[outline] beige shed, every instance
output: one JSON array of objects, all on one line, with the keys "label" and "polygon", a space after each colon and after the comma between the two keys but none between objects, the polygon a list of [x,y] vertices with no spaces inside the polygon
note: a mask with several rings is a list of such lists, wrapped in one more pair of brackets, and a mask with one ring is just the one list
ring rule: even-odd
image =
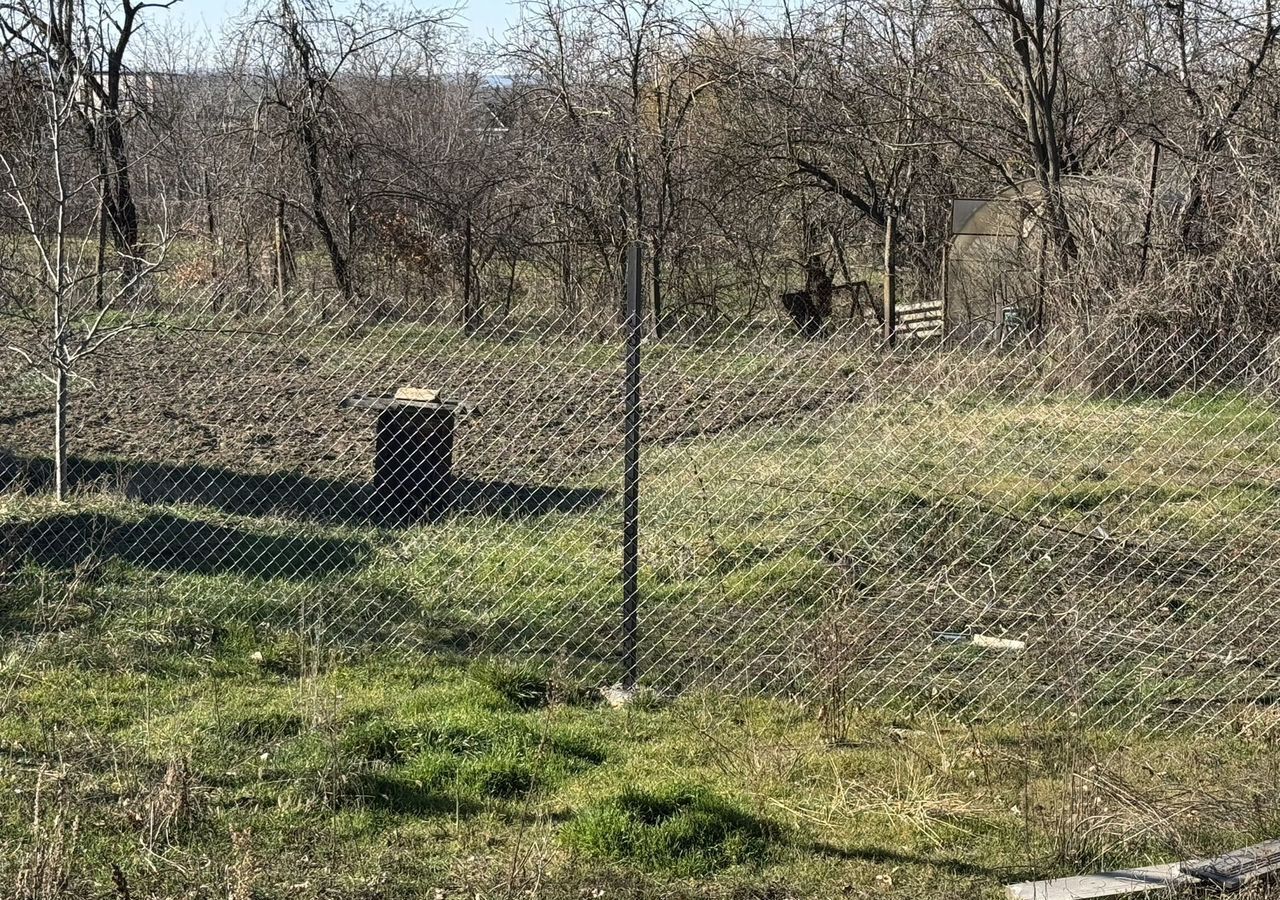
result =
[{"label": "beige shed", "polygon": [[[944,300],[947,334],[957,339],[1002,340],[1024,333],[1036,322],[1048,249],[1040,215],[1044,197],[1036,183],[1026,181],[990,198],[952,200],[951,231],[944,274]],[[1163,189],[1152,198],[1143,177],[1069,177],[1063,189],[1072,227],[1080,244],[1091,251],[1105,250],[1113,255],[1141,253],[1148,207],[1163,221],[1180,205],[1181,196]]]}]

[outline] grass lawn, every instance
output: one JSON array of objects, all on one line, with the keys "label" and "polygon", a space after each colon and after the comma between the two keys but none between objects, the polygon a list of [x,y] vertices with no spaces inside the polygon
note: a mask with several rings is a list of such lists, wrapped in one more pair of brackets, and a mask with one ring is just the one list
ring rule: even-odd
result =
[{"label": "grass lawn", "polygon": [[[21,896],[220,897],[996,897],[1003,881],[1216,852],[1280,833],[1280,753],[1267,700],[1274,652],[1275,414],[1267,401],[1224,393],[1132,402],[917,397],[655,447],[645,453],[644,669],[653,688],[623,710],[602,705],[594,689],[615,679],[617,500],[543,515],[461,514],[407,529],[241,515],[208,506],[148,506],[89,490],[62,509],[37,496],[0,496],[0,527],[10,547],[0,629],[0,891]],[[1025,640],[1026,653],[1001,654],[938,642],[935,635],[958,630]],[[603,469],[586,486],[611,489],[615,472]]]}]

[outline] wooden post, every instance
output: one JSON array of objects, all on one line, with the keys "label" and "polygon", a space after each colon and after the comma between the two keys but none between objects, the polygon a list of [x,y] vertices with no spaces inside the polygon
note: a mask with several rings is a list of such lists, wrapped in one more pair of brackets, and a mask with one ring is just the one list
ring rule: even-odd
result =
[{"label": "wooden post", "polygon": [[509,276],[503,304],[503,313],[504,319],[509,317],[511,313],[513,304],[514,289],[516,282],[517,269],[519,258],[516,251],[512,250],[509,261]]},{"label": "wooden post", "polygon": [[1147,266],[1156,189],[1157,185],[1161,146],[1158,141],[1153,140],[1146,203],[1140,261],[1139,277],[1144,277]]},{"label": "wooden post", "polygon": [[476,314],[474,298],[474,287],[472,279],[472,221],[468,215],[464,224],[464,244],[463,255],[464,259],[463,288],[463,327],[465,336],[472,336],[476,328]]},{"label": "wooden post", "polygon": [[203,187],[206,212],[206,222],[210,243],[210,279],[216,281],[219,275],[219,242],[217,232],[213,195],[209,173],[207,169],[203,173]]},{"label": "wooden post", "polygon": [[288,309],[288,292],[290,279],[289,266],[289,249],[285,221],[285,200],[281,196],[277,201],[274,226],[275,261],[276,265],[275,279],[278,299],[281,309]]},{"label": "wooden post", "polygon": [[622,687],[630,689],[635,686],[639,677],[638,646],[639,490],[641,418],[641,350],[643,271],[643,244],[635,240],[628,245],[626,263],[626,345],[624,381],[624,442],[622,566]]},{"label": "wooden post", "polygon": [[949,246],[945,241],[942,246],[941,259],[941,280],[939,301],[940,305],[941,329],[940,337],[945,341],[949,334],[949,265]]},{"label": "wooden post", "polygon": [[896,211],[891,209],[888,214],[885,225],[883,292],[883,341],[886,348],[891,348],[895,345],[897,328],[896,313],[897,287],[896,278],[896,238],[897,218]]},{"label": "wooden post", "polygon": [[572,272],[571,249],[567,233],[561,250],[560,273],[563,305],[566,312],[576,313],[576,304],[572,287],[573,272]]},{"label": "wooden post", "polygon": [[254,265],[249,228],[247,222],[243,224],[240,238],[246,286],[251,290],[257,285],[257,273]]}]

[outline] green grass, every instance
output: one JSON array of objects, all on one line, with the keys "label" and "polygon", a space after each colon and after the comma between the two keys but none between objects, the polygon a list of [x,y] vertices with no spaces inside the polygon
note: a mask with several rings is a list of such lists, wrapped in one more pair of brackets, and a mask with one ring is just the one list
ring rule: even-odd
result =
[{"label": "green grass", "polygon": [[562,833],[566,846],[589,857],[606,859],[636,866],[646,871],[688,876],[706,876],[731,866],[759,865],[782,839],[779,828],[770,821],[751,815],[742,806],[704,788],[670,784],[658,790],[628,788],[608,799],[585,808]]},{"label": "green grass", "polygon": [[[457,516],[404,529],[296,523],[195,507],[146,507],[103,493],[78,495],[64,508],[30,496],[0,496],[0,532],[32,550],[12,559],[0,612],[0,893],[28,888],[33,866],[67,873],[67,896],[111,896],[113,864],[128,878],[131,896],[338,897],[448,896],[828,897],[890,891],[930,898],[997,896],[1004,880],[1179,858],[1273,836],[1278,827],[1274,707],[1261,700],[1198,708],[1185,697],[1245,699],[1265,687],[1257,668],[1186,657],[1207,625],[1231,614],[1250,640],[1267,638],[1269,549],[1277,540],[1275,415],[1266,399],[1233,394],[1138,401],[915,399],[645,450],[643,649],[649,702],[611,710],[592,689],[616,681],[617,504],[534,517]],[[1027,653],[1008,656],[934,642],[931,631],[972,630],[1027,639]],[[1146,626],[1142,654],[1098,652],[1132,612]],[[1198,741],[1177,730],[1206,714],[1220,726]],[[1064,687],[1079,691],[1088,715],[1073,719]],[[1083,536],[1099,526],[1116,539],[1100,549]],[[612,469],[587,480],[609,486]]]},{"label": "green grass", "polygon": [[[816,712],[783,700],[737,701],[694,693],[668,704],[626,711],[583,702],[532,707],[495,687],[490,667],[388,653],[301,663],[302,675],[290,676],[227,643],[214,654],[217,676],[141,673],[53,661],[38,650],[5,661],[6,700],[0,722],[0,771],[11,789],[0,795],[0,866],[8,885],[37,850],[36,790],[41,789],[42,829],[78,821],[74,856],[64,861],[77,895],[109,893],[112,863],[128,874],[134,896],[177,896],[195,888],[224,892],[237,866],[257,896],[365,897],[370,878],[395,897],[440,889],[498,897],[537,878],[552,898],[628,883],[642,895],[723,896],[719,891],[769,883],[798,896],[826,897],[891,881],[927,896],[996,896],[1001,880],[1014,875],[1171,858],[1182,840],[1215,849],[1252,839],[1277,824],[1269,801],[1275,758],[1270,742],[1244,734],[1200,743],[1155,738],[1134,746],[1105,732],[990,725],[975,729],[933,718],[895,719],[868,712],[855,716],[844,744],[828,745]],[[1129,793],[1120,798],[1072,781],[1074,773],[1124,782]],[[1210,772],[1217,795],[1241,799],[1198,811],[1192,800]],[[1170,811],[1176,820],[1155,831],[1132,795]],[[1068,806],[1073,796],[1102,802],[1077,822]]]}]

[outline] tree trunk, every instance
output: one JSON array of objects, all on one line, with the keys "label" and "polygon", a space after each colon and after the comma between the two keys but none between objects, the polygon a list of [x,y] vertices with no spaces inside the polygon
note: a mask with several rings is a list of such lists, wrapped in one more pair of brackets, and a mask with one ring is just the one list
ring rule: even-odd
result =
[{"label": "tree trunk", "polygon": [[214,203],[210,177],[207,169],[203,174],[203,186],[206,211],[206,222],[210,243],[210,279],[215,282],[219,276],[220,246],[217,232]]},{"label": "tree trunk", "polygon": [[1204,251],[1208,245],[1205,223],[1205,199],[1208,193],[1208,177],[1197,168],[1190,180],[1188,196],[1184,204],[1179,223],[1179,234],[1183,251],[1191,253],[1199,253]]},{"label": "tree trunk", "polygon": [[518,259],[518,255],[512,250],[510,261],[509,276],[504,300],[503,311],[504,318],[508,318],[511,314],[513,303],[514,290],[516,279]]},{"label": "tree trunk", "polygon": [[560,270],[560,276],[562,295],[562,300],[566,313],[572,315],[576,313],[576,304],[572,286],[573,275],[570,243],[567,235],[561,251]]},{"label": "tree trunk", "polygon": [[139,236],[139,217],[132,191],[128,156],[125,145],[123,127],[117,114],[109,114],[106,119],[105,128],[106,149],[113,175],[107,194],[108,207],[106,211],[109,215],[118,248],[124,257],[124,270],[129,278],[137,271],[136,255]]},{"label": "tree trunk", "polygon": [[475,287],[473,283],[473,250],[472,223],[470,217],[465,220],[464,227],[463,272],[463,324],[464,334],[469,337],[475,334],[478,322],[478,314],[476,306]]},{"label": "tree trunk", "polygon": [[67,437],[67,427],[69,400],[68,375],[65,368],[59,364],[55,378],[55,414],[53,447],[54,465],[54,487],[56,500],[62,502],[66,500],[68,492]]},{"label": "tree trunk", "polygon": [[659,242],[655,245],[652,257],[651,286],[654,327],[654,339],[661,339],[664,333],[665,325],[663,305],[662,270],[664,255],[663,243]]},{"label": "tree trunk", "polygon": [[299,128],[299,137],[304,153],[304,170],[308,181],[311,203],[311,214],[327,254],[335,283],[346,302],[354,298],[354,288],[347,259],[330,222],[324,198],[324,181],[321,169],[319,138],[313,125],[304,121]]},{"label": "tree trunk", "polygon": [[285,220],[285,202],[283,198],[277,198],[274,227],[275,259],[275,278],[279,305],[283,311],[289,309],[289,291],[291,280],[291,254]]},{"label": "tree trunk", "polygon": [[241,260],[244,272],[245,290],[246,294],[253,292],[257,285],[257,275],[253,259],[253,236],[247,220],[242,222],[243,228],[240,238],[241,248]]},{"label": "tree trunk", "polygon": [[108,225],[104,212],[106,205],[106,193],[107,187],[105,175],[105,170],[100,169],[99,192],[99,213],[96,238],[97,242],[95,264],[95,305],[98,310],[106,310],[105,290],[106,262],[106,252],[108,236]]}]

